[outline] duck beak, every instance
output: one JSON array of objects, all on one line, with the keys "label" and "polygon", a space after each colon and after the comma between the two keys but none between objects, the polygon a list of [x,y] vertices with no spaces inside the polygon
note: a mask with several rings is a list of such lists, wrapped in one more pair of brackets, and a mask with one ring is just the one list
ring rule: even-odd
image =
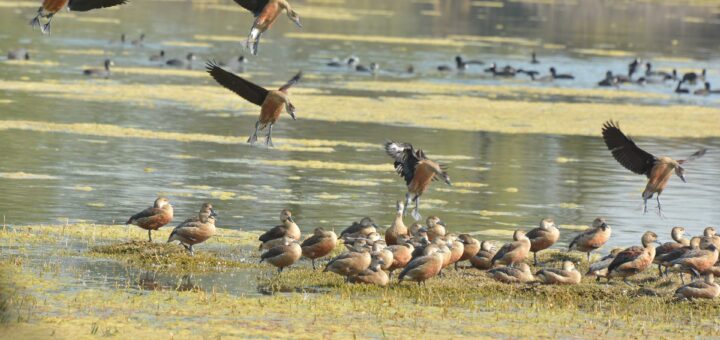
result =
[{"label": "duck beak", "polygon": [[211,211],[210,216],[213,217],[218,217],[218,215],[216,211],[216,210],[211,208]]},{"label": "duck beak", "polygon": [[685,183],[687,183],[686,179],[684,175],[685,174],[682,174],[679,176],[681,180]]},{"label": "duck beak", "polygon": [[292,118],[294,120],[296,120],[296,114],[294,105],[293,105],[290,103],[288,103],[286,108],[288,113]]},{"label": "duck beak", "polygon": [[438,224],[444,227],[446,227],[446,226],[445,222],[441,221],[439,221],[435,223]]},{"label": "duck beak", "polygon": [[299,18],[295,19],[293,21],[296,25],[297,26],[300,28],[304,28],[303,27],[301,23]]},{"label": "duck beak", "polygon": [[292,217],[288,217],[288,221],[292,222],[290,223],[295,223],[294,219]]}]

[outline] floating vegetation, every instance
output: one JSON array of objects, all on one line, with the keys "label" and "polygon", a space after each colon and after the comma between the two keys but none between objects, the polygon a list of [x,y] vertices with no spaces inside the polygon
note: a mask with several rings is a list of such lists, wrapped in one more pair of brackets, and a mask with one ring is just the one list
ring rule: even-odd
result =
[{"label": "floating vegetation", "polygon": [[9,179],[15,179],[30,180],[34,179],[39,180],[47,180],[58,179],[58,177],[50,175],[42,174],[36,174],[21,172],[0,172],[0,178]]},{"label": "floating vegetation", "polygon": [[73,189],[77,191],[82,191],[89,192],[94,190],[93,187],[89,186],[84,186],[76,185]]}]

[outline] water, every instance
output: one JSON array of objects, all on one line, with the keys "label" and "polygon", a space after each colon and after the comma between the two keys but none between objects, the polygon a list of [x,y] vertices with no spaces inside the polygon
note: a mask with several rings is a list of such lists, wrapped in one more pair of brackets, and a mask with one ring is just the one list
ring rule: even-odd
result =
[{"label": "water", "polygon": [[[25,172],[47,178],[19,179],[0,177],[0,212],[10,224],[55,223],[82,220],[97,223],[120,223],[152,202],[159,193],[170,197],[178,220],[194,214],[203,201],[212,201],[221,214],[219,227],[259,231],[275,225],[280,209],[290,208],[305,233],[319,226],[339,230],[368,214],[385,226],[393,220],[395,201],[405,196],[404,182],[391,171],[368,171],[355,165],[374,165],[391,163],[379,146],[387,139],[413,142],[448,165],[452,181],[467,185],[450,188],[435,182],[421,200],[423,216],[439,215],[454,232],[480,232],[480,238],[507,238],[513,228],[534,226],[544,216],[554,217],[562,229],[562,243],[597,216],[605,216],[614,228],[613,246],[637,244],[642,231],[653,229],[667,241],[670,227],[683,224],[691,235],[720,220],[717,206],[720,139],[636,138],[641,147],[655,154],[683,158],[703,146],[711,150],[704,158],[687,166],[687,185],[673,178],[662,197],[666,220],[651,213],[642,215],[640,194],[646,179],[629,173],[613,160],[599,136],[592,137],[452,131],[393,124],[340,123],[303,118],[301,106],[297,122],[284,115],[274,132],[278,151],[221,143],[97,136],[89,129],[76,133],[0,130],[1,154],[0,173]],[[713,47],[717,37],[717,8],[683,7],[625,3],[609,7],[582,0],[580,5],[546,5],[509,2],[502,8],[472,7],[470,1],[405,2],[355,1],[346,10],[313,4],[298,4],[305,28],[300,32],[282,17],[260,45],[260,56],[252,58],[245,71],[260,84],[280,84],[301,68],[307,73],[301,89],[323,91],[328,101],[339,95],[362,97],[413,96],[383,89],[351,89],[344,87],[356,81],[399,81],[421,78],[431,83],[500,85],[592,89],[608,68],[622,74],[635,56],[651,59],[657,69],[709,69],[709,81],[716,81],[718,61]],[[239,43],[252,22],[248,14],[231,10],[231,3],[145,1],[114,10],[83,14],[59,13],[50,36],[42,36],[24,24],[35,4],[0,5],[0,51],[22,46],[28,48],[39,65],[19,65],[0,61],[3,82],[29,82],[62,87],[49,93],[14,89],[0,90],[1,120],[28,120],[56,123],[94,123],[164,132],[197,133],[244,138],[251,130],[257,108],[235,108],[241,102],[226,92],[227,105],[221,109],[183,102],[183,95],[193,96],[193,86],[215,85],[207,75],[171,76],[118,72],[109,80],[85,80],[80,71],[85,66],[99,67],[107,55],[121,68],[160,68],[146,58],[164,48],[170,57],[181,57],[191,50],[200,56],[194,67],[199,70],[206,59],[226,60],[243,52]],[[527,68],[530,51],[535,50],[543,64],[533,67],[544,73],[550,64],[577,77],[572,83],[534,84],[520,77],[514,80],[491,79],[477,67],[460,75],[435,72],[437,64],[450,64],[455,54]],[[649,94],[647,98],[599,98],[571,96],[542,96],[517,99],[540,102],[615,102],[648,105],[691,105],[717,107],[717,99],[651,95],[672,93],[673,84],[621,88]],[[149,90],[107,102],[96,97],[105,86],[188,86],[174,98],[153,99]],[[313,33],[419,38],[428,44],[392,44],[319,39],[301,35]],[[359,56],[364,64],[378,60],[383,68],[376,77],[324,66],[331,57]],[[334,152],[284,151],[279,147],[302,138],[350,142],[332,147]],[[131,41],[144,31],[148,36],[143,48],[107,43],[124,31]],[[443,39],[453,35],[463,36],[452,41],[471,41],[464,45],[431,44],[429,38]],[[349,164],[350,168],[316,168],[304,161]],[[398,73],[408,64],[416,65],[414,76]],[[230,37],[238,41],[211,41],[202,36]],[[500,37],[477,43],[464,36]],[[63,92],[62,85],[77,87],[87,93]],[[104,18],[105,22],[88,22],[82,18]],[[480,90],[478,97],[494,98]]]}]

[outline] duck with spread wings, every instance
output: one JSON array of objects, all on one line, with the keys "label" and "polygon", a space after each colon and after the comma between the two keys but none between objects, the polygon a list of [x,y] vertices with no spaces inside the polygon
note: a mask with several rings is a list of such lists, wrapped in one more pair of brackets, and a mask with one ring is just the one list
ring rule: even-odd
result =
[{"label": "duck with spread wings", "polygon": [[420,149],[415,149],[411,144],[389,141],[385,143],[385,149],[388,155],[394,159],[394,164],[395,170],[399,175],[405,179],[408,190],[402,216],[412,200],[416,203],[412,215],[416,221],[420,220],[421,216],[419,212],[419,198],[426,190],[431,182],[442,178],[448,185],[452,185],[448,174],[444,166],[426,157],[425,153]]},{"label": "duck with spread wings", "polygon": [[248,101],[261,107],[260,116],[256,123],[254,132],[249,138],[247,142],[253,145],[257,140],[258,131],[268,128],[265,145],[273,147],[271,136],[273,125],[278,121],[283,108],[295,120],[295,108],[291,102],[288,95],[288,90],[300,80],[302,76],[302,72],[298,72],[295,76],[277,90],[268,90],[236,75],[223,69],[212,61],[207,63],[207,72],[220,84]]},{"label": "duck with spread wings", "polygon": [[662,217],[662,211],[659,197],[666,186],[673,172],[685,183],[685,170],[682,165],[701,157],[706,153],[707,149],[701,149],[693,154],[685,160],[675,160],[669,157],[657,157],[639,148],[632,139],[628,137],[621,131],[618,122],[608,121],[603,126],[602,132],[605,143],[615,159],[627,169],[637,174],[642,174],[647,176],[648,180],[646,187],[642,194],[644,202],[644,212],[647,213],[647,200],[652,198],[657,193],[658,213]]},{"label": "duck with spread wings", "polygon": [[286,0],[233,0],[239,5],[253,13],[255,19],[250,33],[246,41],[246,48],[250,49],[252,55],[257,55],[259,42],[261,35],[275,23],[284,9],[289,19],[302,29],[299,15]]},{"label": "duck with spread wings", "polygon": [[[31,26],[33,27],[39,26],[43,34],[50,32],[50,26],[53,16],[64,8],[68,8],[69,11],[84,12],[95,9],[106,8],[124,4],[129,0],[43,0],[42,5],[38,8],[36,16],[30,21]],[[40,19],[45,17],[48,21],[44,24],[41,24]]]}]

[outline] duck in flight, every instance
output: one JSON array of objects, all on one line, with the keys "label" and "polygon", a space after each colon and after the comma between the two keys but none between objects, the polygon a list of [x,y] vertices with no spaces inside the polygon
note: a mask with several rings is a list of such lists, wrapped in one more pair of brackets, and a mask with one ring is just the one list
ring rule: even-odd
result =
[{"label": "duck in flight", "polygon": [[249,35],[246,41],[246,46],[253,55],[257,55],[259,42],[261,35],[273,25],[283,10],[285,10],[289,19],[295,23],[298,27],[302,28],[299,15],[286,0],[233,0],[239,5],[253,13],[255,19]]},{"label": "duck in flight", "polygon": [[[52,19],[57,12],[67,7],[70,11],[83,12],[95,9],[105,8],[125,4],[128,0],[43,0],[42,5],[38,8],[36,16],[30,21],[32,27],[40,27],[42,33],[45,34],[50,32],[50,26]],[[47,22],[43,25],[40,21],[41,18],[46,18]]]}]

